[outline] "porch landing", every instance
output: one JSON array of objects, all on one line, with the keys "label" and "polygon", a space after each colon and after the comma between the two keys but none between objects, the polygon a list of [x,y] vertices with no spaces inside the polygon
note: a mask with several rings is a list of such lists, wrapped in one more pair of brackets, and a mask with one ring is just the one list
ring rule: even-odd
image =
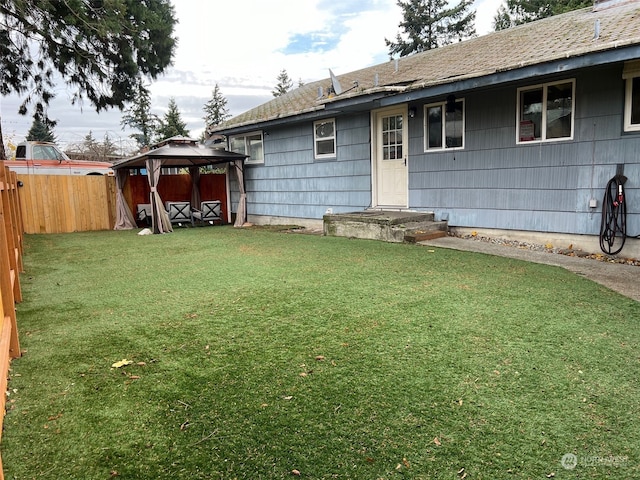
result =
[{"label": "porch landing", "polygon": [[392,211],[384,210],[367,210],[365,211],[335,214],[327,214],[323,216],[323,235],[378,240],[390,242],[417,242],[447,236],[448,226],[446,221],[435,221],[433,212]]}]

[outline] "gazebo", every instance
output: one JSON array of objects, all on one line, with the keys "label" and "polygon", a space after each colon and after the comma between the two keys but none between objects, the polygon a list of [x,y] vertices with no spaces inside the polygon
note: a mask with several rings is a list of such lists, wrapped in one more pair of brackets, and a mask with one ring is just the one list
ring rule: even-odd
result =
[{"label": "gazebo", "polygon": [[167,233],[173,231],[169,218],[157,189],[163,167],[168,168],[188,168],[192,183],[191,204],[196,208],[200,202],[199,182],[200,174],[199,169],[204,166],[224,164],[228,163],[234,167],[239,185],[240,196],[234,226],[243,226],[247,219],[246,204],[246,195],[244,185],[244,161],[249,156],[226,150],[221,142],[208,145],[198,144],[197,140],[187,137],[175,136],[154,145],[152,149],[127,159],[122,160],[113,164],[116,180],[116,219],[115,230],[132,229],[136,227],[135,219],[125,199],[123,191],[131,169],[146,169],[150,190],[150,201],[152,212],[152,225],[153,233]]}]

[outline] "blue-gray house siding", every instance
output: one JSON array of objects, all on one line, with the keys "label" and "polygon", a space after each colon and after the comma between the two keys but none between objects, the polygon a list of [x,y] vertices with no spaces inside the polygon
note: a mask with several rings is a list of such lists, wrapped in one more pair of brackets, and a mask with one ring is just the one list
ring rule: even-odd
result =
[{"label": "blue-gray house siding", "polygon": [[[366,209],[371,204],[371,174],[369,113],[336,117],[336,146],[337,154],[335,158],[314,160],[313,139],[313,121],[285,127],[275,127],[263,131],[264,164],[247,165],[245,169],[245,186],[247,194],[247,208],[250,215],[316,219],[320,219],[328,208],[343,212]],[[232,203],[236,202],[237,192],[232,194]]]},{"label": "blue-gray house siding", "polygon": [[[640,231],[640,218],[637,212],[640,205],[640,134],[623,134],[624,88],[621,64],[605,68],[576,72],[570,75],[539,79],[493,90],[463,94],[466,110],[466,134],[464,150],[455,150],[439,153],[424,153],[422,116],[410,120],[409,208],[435,211],[438,217],[447,216],[451,225],[455,226],[585,234],[599,234],[601,201],[606,184],[616,173],[619,163],[628,179],[625,186],[628,200],[628,226],[630,232]],[[517,88],[544,82],[576,78],[574,140],[516,144],[516,110]],[[598,200],[598,208],[589,208],[589,199]]]}]

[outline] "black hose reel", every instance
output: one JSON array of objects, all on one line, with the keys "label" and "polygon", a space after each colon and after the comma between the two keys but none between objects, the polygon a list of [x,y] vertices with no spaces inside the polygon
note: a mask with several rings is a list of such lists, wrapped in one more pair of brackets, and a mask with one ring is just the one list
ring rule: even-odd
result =
[{"label": "black hose reel", "polygon": [[624,188],[624,184],[628,178],[621,173],[617,173],[607,184],[603,198],[602,209],[602,218],[599,238],[600,242],[600,247],[603,252],[610,255],[615,255],[621,251],[625,243],[627,237],[626,228],[626,217],[627,213]]}]

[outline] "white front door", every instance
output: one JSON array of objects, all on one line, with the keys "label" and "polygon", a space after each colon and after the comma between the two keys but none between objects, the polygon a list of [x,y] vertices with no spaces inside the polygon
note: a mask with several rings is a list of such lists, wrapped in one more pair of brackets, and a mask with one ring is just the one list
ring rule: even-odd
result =
[{"label": "white front door", "polygon": [[402,106],[379,110],[372,112],[373,143],[372,143],[374,182],[373,206],[378,207],[405,208],[408,206],[408,174],[407,161],[408,153],[407,110],[406,106]]}]

